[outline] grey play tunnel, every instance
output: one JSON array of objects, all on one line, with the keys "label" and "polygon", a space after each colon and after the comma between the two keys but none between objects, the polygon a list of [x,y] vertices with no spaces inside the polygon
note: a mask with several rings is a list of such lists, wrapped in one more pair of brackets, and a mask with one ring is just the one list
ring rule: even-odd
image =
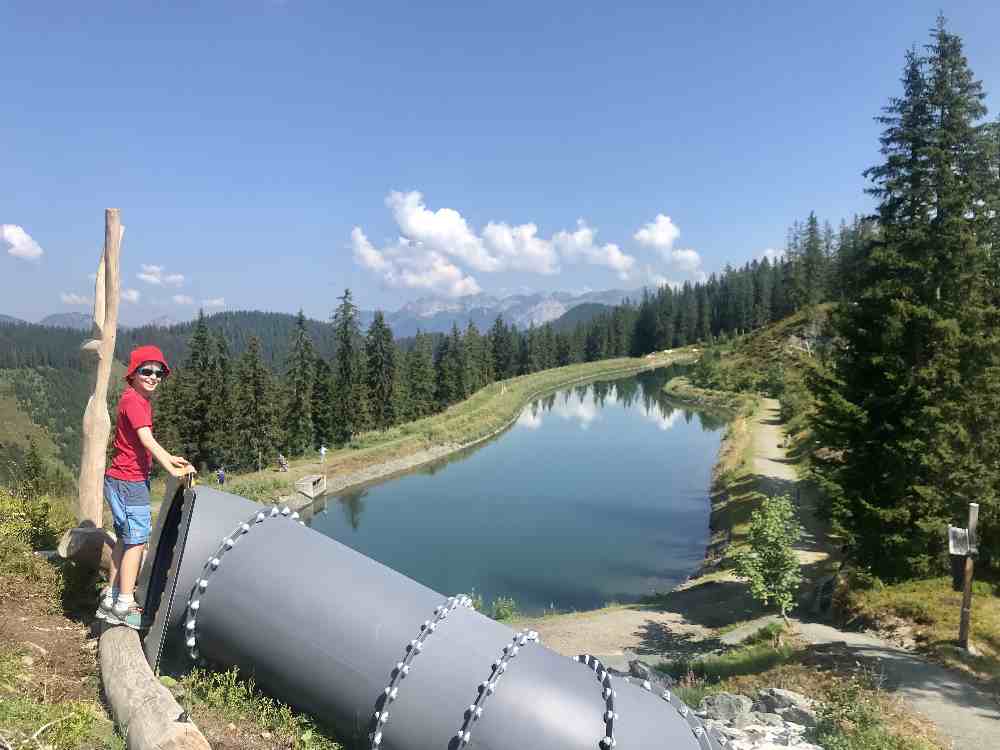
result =
[{"label": "grey play tunnel", "polygon": [[366,747],[394,750],[456,750],[460,748],[576,750],[595,748],[689,750],[718,750],[726,746],[670,691],[613,675],[594,657],[567,658],[542,646],[533,632],[517,631],[477,613],[466,595],[444,596],[371,559],[304,526],[295,514],[206,487],[181,491],[162,508],[140,580],[140,594],[153,623],[144,637],[144,651],[154,671],[167,659],[204,660],[222,667],[236,666],[276,697],[334,727],[345,739]]}]

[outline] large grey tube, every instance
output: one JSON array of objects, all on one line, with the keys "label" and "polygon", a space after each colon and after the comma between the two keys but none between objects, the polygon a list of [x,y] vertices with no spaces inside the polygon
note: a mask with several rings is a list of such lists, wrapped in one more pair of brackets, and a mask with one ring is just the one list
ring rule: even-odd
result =
[{"label": "large grey tube", "polygon": [[192,654],[223,666],[237,666],[275,696],[373,747],[409,750],[479,747],[494,750],[544,748],[572,750],[600,747],[713,750],[722,746],[677,698],[611,675],[595,660],[577,661],[561,656],[534,641],[532,633],[519,633],[470,609],[464,597],[446,597],[298,523],[294,518],[215,490],[198,488],[174,517],[188,523],[176,542],[186,549],[174,551],[166,585],[150,587],[172,601],[169,613],[156,612],[163,634],[181,641]]}]

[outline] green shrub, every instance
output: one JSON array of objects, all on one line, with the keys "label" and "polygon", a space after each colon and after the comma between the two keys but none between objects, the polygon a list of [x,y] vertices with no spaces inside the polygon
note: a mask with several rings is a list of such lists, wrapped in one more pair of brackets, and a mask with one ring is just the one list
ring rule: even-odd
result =
[{"label": "green shrub", "polygon": [[748,548],[739,552],[735,558],[735,573],[748,581],[751,595],[765,606],[774,604],[784,619],[795,602],[795,596],[802,579],[799,562],[793,547],[801,536],[802,530],[796,518],[796,512],[788,496],[763,497],[760,509],[753,512],[747,537]]},{"label": "green shrub", "polygon": [[492,606],[492,618],[498,621],[505,621],[510,620],[517,616],[518,612],[518,608],[515,600],[511,597],[505,597],[501,596],[494,599]]},{"label": "green shrub", "polygon": [[70,511],[68,503],[63,500],[33,491],[29,482],[18,482],[10,486],[0,486],[0,539],[6,540],[10,543],[21,542],[34,549],[54,549],[62,532],[74,525],[75,519]]},{"label": "green shrub", "polygon": [[289,479],[268,477],[257,479],[237,480],[223,486],[226,491],[260,503],[271,503],[276,502],[280,496],[289,494],[291,488]]}]

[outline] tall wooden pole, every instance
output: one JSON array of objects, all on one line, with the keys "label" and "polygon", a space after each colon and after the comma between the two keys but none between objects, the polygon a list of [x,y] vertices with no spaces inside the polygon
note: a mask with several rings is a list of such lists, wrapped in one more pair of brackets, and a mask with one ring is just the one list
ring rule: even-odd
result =
[{"label": "tall wooden pole", "polygon": [[81,525],[102,527],[103,494],[102,489],[107,444],[110,435],[111,423],[107,405],[107,395],[116,342],[120,291],[120,249],[124,228],[121,224],[119,208],[110,208],[105,210],[105,238],[95,286],[94,317],[91,337],[81,345],[84,356],[94,362],[92,390],[83,418],[83,437],[78,502],[78,518]]},{"label": "tall wooden pole", "polygon": [[974,556],[977,551],[977,541],[976,537],[979,505],[975,503],[969,503],[968,531],[969,549],[965,559],[963,597],[960,619],[959,644],[965,650],[969,650],[969,634],[971,618],[972,588],[974,565]]}]

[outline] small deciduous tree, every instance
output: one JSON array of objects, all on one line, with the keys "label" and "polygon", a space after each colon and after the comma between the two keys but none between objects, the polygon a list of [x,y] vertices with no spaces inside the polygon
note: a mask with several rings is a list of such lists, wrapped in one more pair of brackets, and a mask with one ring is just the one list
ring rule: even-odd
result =
[{"label": "small deciduous tree", "polygon": [[801,538],[802,529],[796,518],[795,509],[787,496],[764,497],[760,509],[752,513],[748,539],[748,547],[736,556],[736,574],[749,582],[751,595],[765,606],[772,604],[778,608],[782,617],[787,620],[787,614],[794,604],[797,590],[802,579],[799,563],[792,546]]}]

